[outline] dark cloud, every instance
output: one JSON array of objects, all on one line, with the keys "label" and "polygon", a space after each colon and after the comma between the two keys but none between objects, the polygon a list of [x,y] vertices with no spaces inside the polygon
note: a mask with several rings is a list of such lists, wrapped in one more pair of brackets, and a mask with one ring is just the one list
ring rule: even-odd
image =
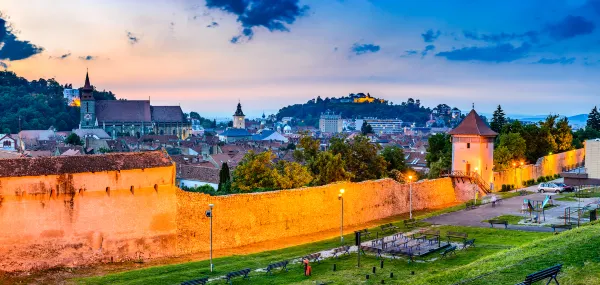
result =
[{"label": "dark cloud", "polygon": [[53,57],[51,56],[50,58],[62,60],[67,58],[71,56],[72,55],[70,52],[59,56]]},{"label": "dark cloud", "polygon": [[429,51],[433,51],[435,48],[435,46],[433,45],[427,45],[423,51],[421,52],[421,56],[424,57],[426,56]]},{"label": "dark cloud", "polygon": [[406,50],[405,53],[407,55],[415,55],[419,52],[416,50]]},{"label": "dark cloud", "polygon": [[8,60],[13,61],[25,59],[40,53],[44,50],[42,47],[37,46],[33,44],[28,41],[24,41],[18,40],[12,29],[8,24],[2,17],[2,14],[0,14],[0,60]]},{"label": "dark cloud", "polygon": [[97,56],[94,56],[89,55],[85,56],[80,56],[79,59],[89,61],[96,60],[97,58]]},{"label": "dark cloud", "polygon": [[216,22],[215,21],[211,22],[208,26],[207,24],[207,28],[215,28],[219,26],[220,25]]},{"label": "dark cloud", "polygon": [[352,46],[351,51],[357,55],[361,55],[367,53],[375,53],[381,50],[379,45],[369,44],[360,44],[356,43]]},{"label": "dark cloud", "polygon": [[444,57],[448,60],[457,61],[470,61],[493,62],[499,63],[502,62],[511,62],[526,57],[531,48],[530,43],[525,43],[519,47],[514,47],[512,44],[506,43],[492,46],[480,47],[467,47],[450,51],[440,52],[435,55],[439,57]]},{"label": "dark cloud", "polygon": [[131,32],[130,31],[126,31],[127,34],[126,35],[130,44],[133,45],[137,44],[139,42],[140,38]]},{"label": "dark cloud", "polygon": [[6,70],[8,67],[9,66],[5,63],[4,62],[0,62],[0,67],[1,67]]},{"label": "dark cloud", "polygon": [[280,31],[289,32],[287,25],[293,24],[298,17],[304,16],[309,7],[305,5],[300,5],[298,0],[206,0],[206,7],[210,9],[219,9],[225,12],[233,14],[237,16],[237,21],[242,25],[242,33],[230,39],[232,43],[239,43],[245,40],[251,40],[254,34],[254,28],[259,27],[263,27],[271,31]]},{"label": "dark cloud", "polygon": [[430,29],[423,34],[420,35],[423,37],[424,42],[431,43],[435,41],[441,34],[442,33],[438,30],[439,31],[435,32],[431,29]]},{"label": "dark cloud", "polygon": [[534,63],[539,64],[554,64],[569,65],[574,63],[575,62],[575,58],[573,57],[569,58],[563,57],[559,58],[542,58],[538,61]]},{"label": "dark cloud", "polygon": [[569,15],[561,21],[554,24],[548,25],[546,29],[548,32],[550,37],[556,40],[560,40],[569,39],[581,35],[591,34],[595,28],[595,24],[591,22],[580,16],[575,16]]},{"label": "dark cloud", "polygon": [[516,40],[527,40],[534,43],[538,42],[538,37],[539,33],[535,31],[529,31],[521,34],[513,33],[504,33],[504,32],[497,34],[479,34],[475,32],[467,31],[463,31],[464,37],[468,39],[481,41],[493,43],[498,43],[511,41]]},{"label": "dark cloud", "polygon": [[338,47],[334,47],[334,52],[337,52],[338,51]]}]

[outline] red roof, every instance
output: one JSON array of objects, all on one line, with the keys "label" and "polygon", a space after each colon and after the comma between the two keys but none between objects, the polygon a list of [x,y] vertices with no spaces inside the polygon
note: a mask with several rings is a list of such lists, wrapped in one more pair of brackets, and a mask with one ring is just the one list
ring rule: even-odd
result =
[{"label": "red roof", "polygon": [[481,118],[474,109],[462,120],[461,124],[449,132],[450,135],[467,135],[490,136],[497,136],[498,134],[487,126],[487,125]]},{"label": "red roof", "polygon": [[97,119],[100,125],[104,122],[141,122],[150,123],[151,121],[150,101],[146,100],[129,100],[125,101],[121,100],[102,100],[96,102],[96,111]]}]

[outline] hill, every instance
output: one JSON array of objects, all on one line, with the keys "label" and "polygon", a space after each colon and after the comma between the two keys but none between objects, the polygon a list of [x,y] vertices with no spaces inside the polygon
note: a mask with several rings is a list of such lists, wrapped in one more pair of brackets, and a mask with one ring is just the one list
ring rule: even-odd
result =
[{"label": "hill", "polygon": [[[22,77],[18,77],[15,73],[3,70],[0,74],[0,133],[17,133],[19,130],[19,123],[22,130],[41,129],[47,129],[53,127],[60,131],[68,131],[78,127],[80,114],[79,107],[72,107],[67,105],[67,101],[63,97],[63,91],[65,87],[53,79],[42,79],[30,81]],[[93,90],[94,97],[99,100],[115,100],[115,95],[111,92]]]}]

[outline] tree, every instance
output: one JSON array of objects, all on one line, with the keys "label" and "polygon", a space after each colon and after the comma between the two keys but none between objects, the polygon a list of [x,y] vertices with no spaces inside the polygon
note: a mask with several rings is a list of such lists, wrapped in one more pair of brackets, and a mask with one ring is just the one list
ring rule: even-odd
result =
[{"label": "tree", "polygon": [[509,133],[507,134],[501,134],[498,139],[499,143],[498,146],[494,152],[494,164],[497,171],[505,169],[509,167],[513,162],[520,161],[524,160],[525,156],[526,148],[526,142],[519,133]]},{"label": "tree", "polygon": [[200,117],[199,113],[195,112],[191,111],[193,112],[190,112],[189,117],[192,119],[196,119],[200,120],[201,119],[201,115]]},{"label": "tree", "polygon": [[499,133],[501,132],[503,127],[506,123],[507,122],[504,111],[502,109],[500,105],[498,105],[497,109],[494,111],[492,120],[490,124],[490,128],[496,132]]},{"label": "tree", "polygon": [[66,138],[65,143],[72,145],[83,145],[83,141],[81,139],[77,134],[73,133],[72,133]]},{"label": "tree", "polygon": [[268,189],[266,190],[274,189],[277,185],[276,177],[273,160],[276,156],[270,151],[257,154],[253,151],[249,151],[240,162],[236,168],[233,177],[232,188],[242,191],[251,191],[257,189]]},{"label": "tree", "polygon": [[373,133],[373,129],[372,126],[365,121],[363,121],[363,123],[361,127],[361,131],[362,135],[366,135],[371,134]]},{"label": "tree", "polygon": [[494,170],[497,171],[501,171],[506,169],[510,167],[510,166],[513,161],[513,157],[509,150],[506,146],[498,146],[494,151]]},{"label": "tree", "polygon": [[402,171],[406,170],[407,166],[406,165],[404,152],[401,147],[395,146],[386,146],[381,153],[381,154],[388,164],[388,171],[397,170]]},{"label": "tree", "polygon": [[584,147],[584,142],[587,140],[591,139],[600,138],[600,131],[587,127],[586,128],[577,130],[574,134],[573,143],[573,147],[578,149]]},{"label": "tree", "polygon": [[221,191],[228,192],[230,191],[231,182],[230,171],[227,162],[223,162],[219,174],[219,178],[218,191],[221,192]]},{"label": "tree", "polygon": [[347,181],[353,178],[353,174],[345,170],[345,163],[340,154],[333,155],[329,150],[324,152],[320,152],[317,157],[312,168],[315,169],[314,173],[314,177],[313,184],[318,185],[323,185],[339,181]]},{"label": "tree", "polygon": [[320,146],[320,140],[312,138],[309,133],[305,132],[301,133],[301,137],[295,150],[293,154],[295,160],[301,162],[305,162],[308,164],[314,160],[318,153]]},{"label": "tree", "polygon": [[443,162],[441,166],[445,170],[449,169],[451,165],[452,151],[451,136],[443,133],[439,133],[429,137],[428,142],[429,146],[427,150],[426,159],[428,167],[431,167],[431,163],[442,161]]},{"label": "tree", "polygon": [[598,131],[600,131],[600,113],[597,108],[597,106],[595,106],[589,114],[588,117],[586,128],[589,128]]},{"label": "tree", "polygon": [[281,160],[277,163],[275,175],[276,185],[277,189],[288,189],[297,188],[308,185],[312,180],[313,178],[309,170],[305,167],[298,163]]},{"label": "tree", "polygon": [[346,165],[346,169],[354,175],[353,181],[360,181],[378,179],[386,176],[387,168],[387,163],[383,157],[377,154],[381,147],[379,145],[371,144],[367,137],[360,135],[354,138],[348,145],[347,151],[346,149],[344,153],[338,153],[332,150],[332,154],[340,154]]},{"label": "tree", "polygon": [[571,150],[573,147],[573,134],[572,129],[569,124],[568,118],[563,116],[556,124],[556,129],[554,137],[556,144],[556,151],[561,152]]}]

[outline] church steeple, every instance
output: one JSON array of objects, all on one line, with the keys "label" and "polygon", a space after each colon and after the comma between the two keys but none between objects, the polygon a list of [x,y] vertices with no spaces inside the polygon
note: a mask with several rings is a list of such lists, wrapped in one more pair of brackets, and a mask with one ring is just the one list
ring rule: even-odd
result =
[{"label": "church steeple", "polygon": [[234,112],[234,116],[245,116],[243,112],[242,111],[241,103],[239,101],[237,107],[235,114]]},{"label": "church steeple", "polygon": [[81,100],[94,100],[93,93],[93,88],[91,84],[90,83],[89,74],[90,73],[86,72],[86,77],[84,86],[82,89]]},{"label": "church steeple", "polygon": [[245,116],[242,110],[240,101],[238,103],[236,111],[233,116],[233,127],[239,129],[245,129]]},{"label": "church steeple", "polygon": [[86,72],[86,77],[84,85],[80,98],[81,103],[80,110],[80,128],[85,129],[89,129],[97,127],[97,120],[95,110],[95,101],[93,95],[93,88],[90,83],[89,74],[90,73]]}]

